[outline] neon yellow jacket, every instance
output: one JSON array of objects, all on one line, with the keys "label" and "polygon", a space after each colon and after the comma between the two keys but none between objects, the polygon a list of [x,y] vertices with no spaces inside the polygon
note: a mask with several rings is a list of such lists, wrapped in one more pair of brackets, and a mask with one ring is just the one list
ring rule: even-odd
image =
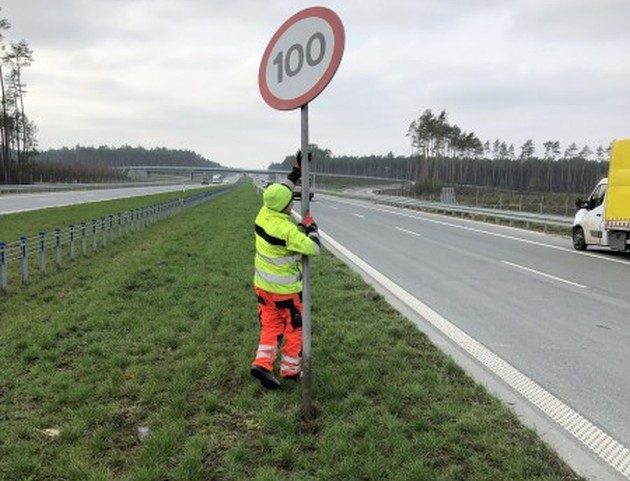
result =
[{"label": "neon yellow jacket", "polygon": [[302,288],[301,255],[318,255],[320,251],[319,240],[317,231],[312,232],[307,235],[301,231],[288,214],[282,212],[291,201],[293,183],[285,181],[281,184],[273,184],[267,188],[263,196],[265,205],[261,208],[255,220],[255,238],[256,248],[254,285],[259,288],[272,293],[281,294],[291,294],[301,292]]}]

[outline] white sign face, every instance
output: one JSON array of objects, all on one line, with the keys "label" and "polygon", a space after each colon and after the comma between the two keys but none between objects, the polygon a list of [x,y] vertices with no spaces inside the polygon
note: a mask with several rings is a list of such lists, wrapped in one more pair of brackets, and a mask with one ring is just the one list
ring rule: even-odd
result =
[{"label": "white sign face", "polygon": [[345,39],[342,23],[333,11],[322,7],[314,7],[299,12],[284,23],[271,40],[263,56],[259,71],[259,88],[264,99],[270,106],[282,110],[289,110],[302,106],[317,96],[326,86],[334,75],[340,62],[343,51]]}]

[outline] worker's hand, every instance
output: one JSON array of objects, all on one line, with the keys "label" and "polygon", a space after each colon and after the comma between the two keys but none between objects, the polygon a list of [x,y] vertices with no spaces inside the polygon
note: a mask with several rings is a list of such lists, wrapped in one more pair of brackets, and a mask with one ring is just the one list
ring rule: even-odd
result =
[{"label": "worker's hand", "polygon": [[299,224],[304,230],[307,235],[312,232],[316,232],[318,228],[318,227],[310,213],[307,213],[303,218],[301,223]]},{"label": "worker's hand", "polygon": [[301,150],[298,150],[295,157],[296,157],[296,160],[294,164],[294,168],[297,166],[301,171],[301,167],[302,155]]},{"label": "worker's hand", "polygon": [[[297,165],[297,167],[301,170],[302,155],[301,150],[298,150],[296,154],[296,162],[293,166]],[[311,162],[312,158],[312,152],[309,151],[307,157],[309,162]]]},{"label": "worker's hand", "polygon": [[293,164],[292,169],[288,176],[288,179],[295,184],[297,184],[301,177],[301,151],[296,152],[296,158]]}]

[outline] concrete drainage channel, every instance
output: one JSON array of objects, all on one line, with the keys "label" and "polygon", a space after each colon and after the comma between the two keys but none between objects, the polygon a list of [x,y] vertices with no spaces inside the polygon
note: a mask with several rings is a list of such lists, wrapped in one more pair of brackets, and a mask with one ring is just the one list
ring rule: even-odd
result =
[{"label": "concrete drainage channel", "polygon": [[[17,241],[8,243],[0,242],[0,293],[8,293],[10,280],[15,280],[24,285],[28,285],[33,271],[37,271],[41,277],[47,274],[49,265],[52,261],[57,270],[62,268],[66,260],[73,261],[80,256],[86,257],[88,253],[104,249],[116,239],[127,234],[142,230],[155,223],[224,194],[234,187],[228,187],[193,195],[182,199],[164,202],[81,222],[62,228],[57,228],[51,233],[42,231],[36,236],[23,236]],[[18,270],[16,279],[10,275],[14,268]]]}]

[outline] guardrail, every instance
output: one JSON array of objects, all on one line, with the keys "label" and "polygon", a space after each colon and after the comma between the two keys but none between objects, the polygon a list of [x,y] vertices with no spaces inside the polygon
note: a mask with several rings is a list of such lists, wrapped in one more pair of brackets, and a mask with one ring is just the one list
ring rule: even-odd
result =
[{"label": "guardrail", "polygon": [[369,200],[377,203],[443,214],[457,215],[483,221],[493,220],[506,222],[512,225],[523,225],[527,228],[534,226],[540,226],[545,232],[552,227],[562,230],[570,230],[573,224],[573,217],[540,214],[528,212],[482,208],[453,204],[424,201],[407,197],[376,194],[372,193],[361,193],[349,191],[334,191],[318,189],[318,192],[344,197]]},{"label": "guardrail", "polygon": [[29,284],[32,273],[37,272],[42,276],[46,275],[51,263],[58,270],[62,268],[66,260],[73,261],[80,256],[85,257],[90,253],[104,249],[116,239],[124,235],[141,230],[161,220],[179,213],[185,208],[191,208],[231,190],[233,186],[208,191],[175,200],[158,203],[69,225],[65,228],[58,227],[52,232],[40,231],[37,236],[21,236],[19,240],[7,243],[0,241],[0,292],[8,293],[11,281],[17,281],[24,285]]}]

